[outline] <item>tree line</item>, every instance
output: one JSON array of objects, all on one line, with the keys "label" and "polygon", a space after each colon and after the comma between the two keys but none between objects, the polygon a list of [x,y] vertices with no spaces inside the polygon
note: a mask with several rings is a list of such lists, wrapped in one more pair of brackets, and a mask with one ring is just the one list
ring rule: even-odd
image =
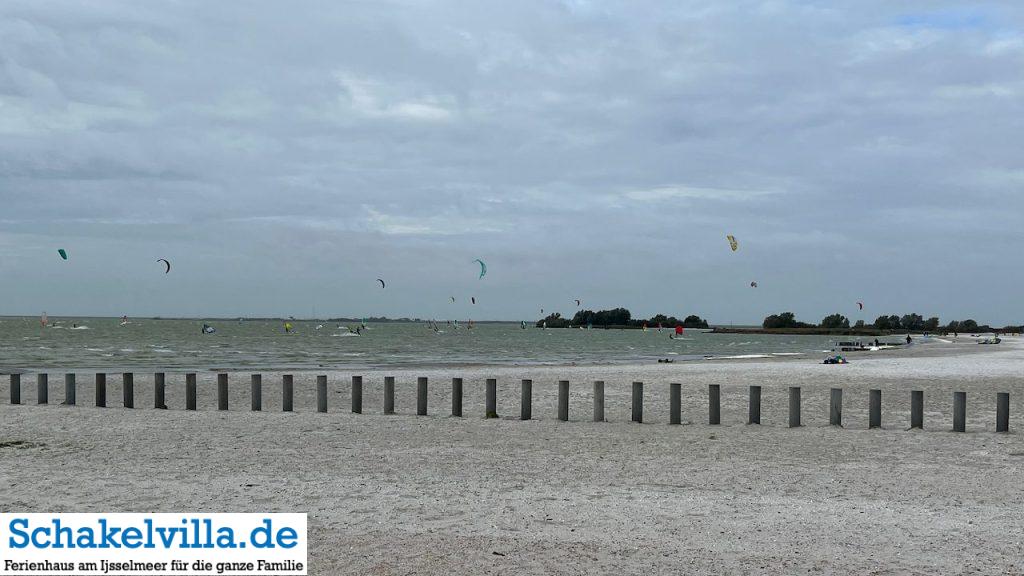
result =
[{"label": "tree line", "polygon": [[709,328],[708,321],[696,315],[690,315],[681,320],[673,316],[658,314],[646,319],[633,319],[630,310],[621,307],[616,309],[594,311],[590,310],[577,311],[571,319],[562,317],[560,313],[553,313],[535,323],[537,327],[561,328],[589,326],[603,328],[639,328],[645,325],[652,327],[662,326],[668,328],[679,326],[686,328]]},{"label": "tree line", "polygon": [[859,319],[852,327],[848,318],[838,313],[826,316],[816,325],[798,321],[792,312],[770,315],[764,319],[762,327],[766,329],[811,328],[818,328],[831,330],[870,329],[889,331],[936,332],[945,333],[1003,331],[1020,333],[1022,326],[1007,326],[998,330],[986,325],[981,325],[973,319],[955,320],[942,325],[939,317],[934,316],[927,319],[916,313],[901,315],[881,315],[870,325]]}]

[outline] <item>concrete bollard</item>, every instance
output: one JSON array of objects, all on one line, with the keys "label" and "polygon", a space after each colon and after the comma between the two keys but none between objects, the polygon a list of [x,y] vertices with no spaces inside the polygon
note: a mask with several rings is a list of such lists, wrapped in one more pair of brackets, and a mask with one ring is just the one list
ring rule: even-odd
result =
[{"label": "concrete bollard", "polygon": [[294,377],[290,374],[286,374],[282,376],[282,411],[287,412],[293,412],[294,387]]},{"label": "concrete bollard", "polygon": [[262,374],[251,374],[251,411],[262,411]]},{"label": "concrete bollard", "polygon": [[966,392],[953,392],[953,432],[965,432],[966,408]]},{"label": "concrete bollard", "polygon": [[923,390],[913,390],[911,393],[911,402],[910,429],[923,429],[924,395]]},{"label": "concrete bollard", "polygon": [[328,411],[327,388],[327,375],[317,375],[316,380],[317,406],[317,412],[321,413],[325,413]]},{"label": "concrete bollard", "polygon": [[598,380],[593,383],[593,422],[605,422],[605,393],[605,382]]},{"label": "concrete bollard", "polygon": [[186,410],[195,411],[197,408],[197,377],[196,373],[186,373]]},{"label": "concrete bollard", "polygon": [[428,377],[417,377],[417,415],[424,416],[428,414]]},{"label": "concrete bollard", "polygon": [[[73,373],[65,374],[65,399],[64,404],[71,406],[76,405],[76,375]],[[41,391],[44,393],[39,398],[47,398],[46,387],[46,379],[45,375],[40,375],[43,377],[42,382],[43,386]]]},{"label": "concrete bollard", "polygon": [[708,386],[709,396],[709,425],[720,425],[720,385],[714,384]]},{"label": "concrete bollard", "polygon": [[[37,404],[48,404],[48,374],[37,374]],[[71,404],[74,404],[73,380],[74,376],[72,374],[72,392],[71,396],[72,400]]]},{"label": "concrete bollard", "polygon": [[17,405],[21,404],[21,374],[10,374],[10,403],[13,405]]},{"label": "concrete bollard", "polygon": [[384,379],[384,389],[383,410],[384,414],[389,415],[394,414],[395,382],[395,378],[392,376],[386,376]]},{"label": "concrete bollard", "polygon": [[677,425],[681,424],[681,383],[670,383],[670,410],[669,425]]},{"label": "concrete bollard", "polygon": [[106,373],[95,373],[95,407],[106,407]]},{"label": "concrete bollard", "polygon": [[881,409],[882,395],[881,390],[877,389],[871,389],[869,392],[869,428],[882,428],[882,413]]},{"label": "concrete bollard", "polygon": [[521,382],[521,420],[530,420],[532,417],[532,380],[528,379],[523,379]]},{"label": "concrete bollard", "polygon": [[558,419],[562,421],[568,421],[569,417],[569,380],[560,380],[558,384],[559,385],[558,398]]},{"label": "concrete bollard", "polygon": [[997,393],[996,427],[996,432],[1009,432],[1009,408],[1010,402],[1009,393]]},{"label": "concrete bollard", "polygon": [[122,382],[123,402],[124,408],[134,408],[134,373],[126,372],[122,374]]},{"label": "concrete bollard", "polygon": [[748,417],[748,424],[761,424],[761,394],[762,390],[761,386],[755,386],[749,386]]},{"label": "concrete bollard", "polygon": [[218,411],[225,411],[229,410],[229,388],[228,373],[219,373],[217,376],[218,390],[217,394],[218,402]]},{"label": "concrete bollard", "polygon": [[496,407],[497,381],[496,379],[486,379],[486,401],[485,418],[498,418]]},{"label": "concrete bollard", "polygon": [[789,427],[792,428],[801,426],[801,387],[789,387]]},{"label": "concrete bollard", "polygon": [[829,424],[832,426],[837,426],[842,427],[842,404],[843,390],[839,388],[831,388],[830,393],[829,418]]},{"label": "concrete bollard", "polygon": [[643,419],[643,382],[632,382],[632,415],[631,420],[634,422],[642,423]]},{"label": "concrete bollard", "polygon": [[154,409],[167,409],[165,397],[165,373],[159,372],[154,374]]},{"label": "concrete bollard", "polygon": [[451,415],[455,417],[462,417],[463,393],[463,378],[452,378],[452,407]]},{"label": "concrete bollard", "polygon": [[351,379],[351,413],[360,414],[362,413],[363,394],[363,381],[362,376],[357,376],[353,375]]}]

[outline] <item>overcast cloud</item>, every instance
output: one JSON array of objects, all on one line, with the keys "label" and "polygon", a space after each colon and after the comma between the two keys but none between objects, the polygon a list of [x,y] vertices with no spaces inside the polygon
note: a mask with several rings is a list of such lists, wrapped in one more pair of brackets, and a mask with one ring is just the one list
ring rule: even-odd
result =
[{"label": "overcast cloud", "polygon": [[[6,0],[0,4],[0,314],[209,315],[371,315],[535,319],[542,308],[571,314],[579,297],[587,308],[628,307],[637,315],[698,313],[714,323],[758,323],[766,314],[790,310],[809,321],[839,310],[854,319],[909,312],[998,323],[1024,321],[1020,297],[1024,171],[1024,6],[1019,2],[859,1],[483,2],[49,2]],[[488,261],[489,275],[478,281],[475,257]],[[737,236],[741,250],[730,253],[725,234]],[[174,262],[166,276],[156,258]]]}]

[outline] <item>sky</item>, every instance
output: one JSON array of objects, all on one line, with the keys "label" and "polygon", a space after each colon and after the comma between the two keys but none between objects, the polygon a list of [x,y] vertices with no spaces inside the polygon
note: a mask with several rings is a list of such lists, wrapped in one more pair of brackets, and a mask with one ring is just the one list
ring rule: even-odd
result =
[{"label": "sky", "polygon": [[[46,2],[0,1],[0,314],[179,316],[387,316],[532,320],[549,313],[624,306],[636,316],[697,314],[716,324],[759,324],[767,314],[791,311],[807,322],[837,311],[855,320],[908,312],[1002,324],[1024,322],[1021,219],[1024,209],[1024,4],[1017,1],[769,0],[553,1]],[[487,277],[478,278],[477,257],[488,263]],[[739,251],[729,250],[728,233],[739,239]],[[157,258],[173,262],[168,275]]]}]

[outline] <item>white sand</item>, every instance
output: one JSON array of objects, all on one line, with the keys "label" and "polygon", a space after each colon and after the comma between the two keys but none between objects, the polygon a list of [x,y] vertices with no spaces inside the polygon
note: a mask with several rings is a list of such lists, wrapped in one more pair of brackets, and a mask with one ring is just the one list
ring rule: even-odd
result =
[{"label": "white sand", "polygon": [[[908,351],[853,354],[850,366],[824,366],[815,358],[564,368],[470,368],[398,372],[397,416],[380,415],[383,373],[365,373],[364,415],[349,415],[349,373],[331,373],[329,414],[315,414],[314,373],[296,374],[296,414],[280,413],[280,378],[264,374],[264,413],[248,413],[248,375],[232,375],[232,412],[216,412],[214,376],[200,375],[200,412],[184,413],[183,375],[168,375],[168,411],[152,411],[152,376],[136,374],[137,410],[92,408],[92,375],[79,374],[78,407],[35,406],[35,377],[23,376],[23,406],[10,406],[7,377],[0,382],[0,443],[24,439],[35,446],[0,448],[0,511],[294,511],[310,513],[310,574],[654,574],[806,574],[1024,574],[1024,346],[1012,339],[999,346],[938,343]],[[910,389],[925,389],[926,431],[907,432]],[[786,429],[787,386],[803,386],[803,429]],[[1011,434],[993,434],[996,391],[1011,392]],[[829,387],[845,388],[844,430],[826,427]],[[950,433],[953,390],[968,392],[968,433]],[[685,426],[668,427],[668,382],[682,382]],[[749,384],[763,385],[763,426],[744,426]],[[591,423],[591,380],[607,381],[607,423]],[[883,389],[884,430],[866,430],[869,388]],[[519,378],[534,378],[534,421],[519,422]],[[630,424],[630,381],[645,381],[645,425]],[[499,420],[483,420],[485,377],[499,377]],[[571,423],[555,420],[557,379],[571,379]],[[465,377],[465,419],[449,418],[451,376]],[[707,426],[707,384],[722,384],[722,426]],[[414,417],[417,375],[430,376],[430,417]],[[50,384],[51,403],[63,400],[63,378],[54,372]],[[110,376],[108,404],[120,407],[120,379]]]}]

